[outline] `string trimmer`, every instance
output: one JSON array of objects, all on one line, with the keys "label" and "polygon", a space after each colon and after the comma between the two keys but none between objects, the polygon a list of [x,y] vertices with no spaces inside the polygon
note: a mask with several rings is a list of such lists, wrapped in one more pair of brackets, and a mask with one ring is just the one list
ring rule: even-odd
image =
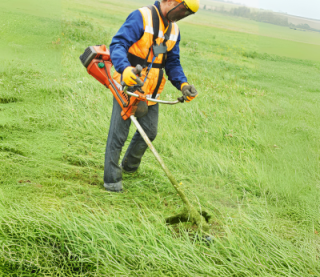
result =
[{"label": "string trimmer", "polygon": [[[209,232],[209,226],[207,222],[208,218],[208,214],[203,211],[200,213],[192,206],[189,200],[177,182],[164,163],[164,162],[156,150],[148,137],[135,117],[143,117],[148,111],[147,101],[155,102],[163,104],[175,105],[184,101],[182,97],[175,101],[166,101],[148,98],[147,98],[142,89],[143,83],[139,78],[137,78],[138,84],[133,87],[125,87],[124,91],[121,86],[114,81],[111,76],[111,69],[113,65],[110,57],[110,53],[105,45],[88,47],[80,57],[82,64],[87,68],[87,72],[110,90],[122,109],[121,115],[124,120],[126,120],[130,118],[156,158],[180,197],[184,204],[183,212],[176,216],[171,217],[165,220],[167,223],[172,224],[180,222],[190,222],[195,224],[205,232]],[[139,65],[132,71],[138,76],[139,76],[143,68]]]}]

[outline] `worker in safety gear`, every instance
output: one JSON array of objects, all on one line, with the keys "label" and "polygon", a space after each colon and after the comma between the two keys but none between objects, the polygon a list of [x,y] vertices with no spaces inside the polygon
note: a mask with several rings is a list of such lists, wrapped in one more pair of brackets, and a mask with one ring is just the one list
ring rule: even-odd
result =
[{"label": "worker in safety gear", "polygon": [[[122,80],[128,86],[135,86],[137,77],[132,71],[139,63],[143,68],[140,79],[145,82],[142,88],[148,98],[154,98],[158,99],[165,86],[164,68],[170,82],[179,90],[181,90],[185,101],[190,103],[198,94],[194,86],[189,84],[180,63],[180,32],[176,22],[197,12],[199,8],[199,0],[163,0],[152,5],[138,9],[130,14],[118,32],[113,38],[110,47],[111,58],[116,71],[113,77],[120,87]],[[120,165],[120,154],[128,135],[131,119],[123,120],[121,116],[121,108],[114,97],[113,108],[105,156],[104,187],[109,191],[118,192],[122,190],[122,171],[132,173],[136,171],[147,148],[147,145],[137,130],[134,135]],[[148,102],[148,113],[144,116],[137,119],[151,141],[155,139],[157,133],[159,104],[152,102]]]}]

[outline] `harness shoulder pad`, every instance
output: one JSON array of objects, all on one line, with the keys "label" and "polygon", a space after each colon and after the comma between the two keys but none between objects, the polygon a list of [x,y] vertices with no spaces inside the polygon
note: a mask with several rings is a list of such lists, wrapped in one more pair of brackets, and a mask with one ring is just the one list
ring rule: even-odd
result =
[{"label": "harness shoulder pad", "polygon": [[172,29],[172,23],[169,23],[169,25],[167,31],[164,35],[164,39],[165,38],[163,43],[165,44],[165,43],[169,40]]},{"label": "harness shoulder pad", "polygon": [[154,33],[153,36],[153,41],[155,45],[156,43],[156,39],[158,36],[159,35],[160,23],[159,17],[155,6],[154,5],[150,5],[147,7],[151,10],[152,14],[153,28]]}]

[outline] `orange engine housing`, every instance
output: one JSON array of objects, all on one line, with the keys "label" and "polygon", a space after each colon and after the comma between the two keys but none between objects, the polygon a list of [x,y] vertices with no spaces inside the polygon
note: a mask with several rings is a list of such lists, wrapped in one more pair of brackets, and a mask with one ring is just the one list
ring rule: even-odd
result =
[{"label": "orange engine housing", "polygon": [[143,94],[138,98],[127,95],[124,91],[119,89],[111,76],[111,68],[113,65],[111,59],[109,51],[104,44],[99,46],[92,46],[88,47],[85,51],[80,57],[82,64],[87,68],[87,72],[91,75],[102,84],[110,90],[122,109],[121,115],[124,120],[127,120],[130,116],[135,114],[138,105],[141,100],[146,102],[146,98]]}]

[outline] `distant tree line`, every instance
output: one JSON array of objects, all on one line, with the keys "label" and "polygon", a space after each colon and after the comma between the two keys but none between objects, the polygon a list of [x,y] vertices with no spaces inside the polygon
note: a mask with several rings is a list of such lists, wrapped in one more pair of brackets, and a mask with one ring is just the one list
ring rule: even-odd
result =
[{"label": "distant tree line", "polygon": [[[260,22],[268,23],[276,25],[289,27],[292,29],[299,29],[315,31],[320,32],[320,30],[312,28],[307,24],[300,24],[296,25],[288,22],[288,18],[279,14],[277,14],[273,12],[263,11],[259,12],[253,11],[252,12],[250,8],[243,6],[227,10],[226,10],[223,5],[222,7],[215,7],[215,11],[235,16],[247,18]],[[203,9],[207,9],[207,5],[204,5]]]},{"label": "distant tree line", "polygon": [[256,21],[261,22],[269,23],[282,26],[287,26],[289,25],[288,18],[271,12],[252,12],[249,8],[242,6],[243,7],[235,8],[231,9],[229,13],[233,15],[248,18]]}]

